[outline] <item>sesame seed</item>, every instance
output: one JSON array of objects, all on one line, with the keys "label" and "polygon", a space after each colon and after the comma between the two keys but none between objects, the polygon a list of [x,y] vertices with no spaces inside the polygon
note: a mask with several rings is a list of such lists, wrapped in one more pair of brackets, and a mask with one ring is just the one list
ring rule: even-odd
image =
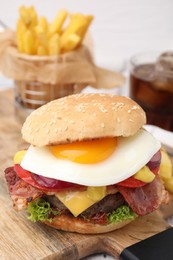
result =
[{"label": "sesame seed", "polygon": [[81,112],[83,110],[79,107],[76,108],[78,112]]},{"label": "sesame seed", "polygon": [[130,109],[134,110],[139,109],[139,107],[135,105]]},{"label": "sesame seed", "polygon": [[117,121],[118,122],[120,122],[120,118],[118,116]]},{"label": "sesame seed", "polygon": [[100,107],[100,111],[104,113],[107,113],[108,111],[108,110]]},{"label": "sesame seed", "polygon": [[105,126],[103,122],[101,124],[102,129],[103,128],[105,127]]},{"label": "sesame seed", "polygon": [[99,95],[100,97],[104,97],[107,96],[103,93],[100,93]]},{"label": "sesame seed", "polygon": [[68,128],[68,126],[65,126],[63,130],[66,131]]}]

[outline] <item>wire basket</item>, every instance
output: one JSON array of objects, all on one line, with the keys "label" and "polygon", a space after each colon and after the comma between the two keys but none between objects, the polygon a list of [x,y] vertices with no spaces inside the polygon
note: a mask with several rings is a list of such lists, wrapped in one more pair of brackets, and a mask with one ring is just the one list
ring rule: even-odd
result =
[{"label": "wire basket", "polygon": [[69,95],[74,94],[82,92],[81,91],[85,86],[86,85],[78,84],[51,84],[47,83],[47,84],[39,82],[21,81],[15,81],[15,100],[16,112],[20,119],[24,119],[34,110],[52,100],[60,98]]}]

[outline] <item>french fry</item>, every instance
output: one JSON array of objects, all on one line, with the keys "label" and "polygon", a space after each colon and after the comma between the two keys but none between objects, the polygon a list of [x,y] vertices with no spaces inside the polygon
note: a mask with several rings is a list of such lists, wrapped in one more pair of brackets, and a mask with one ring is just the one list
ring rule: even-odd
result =
[{"label": "french fry", "polygon": [[74,14],[76,15],[72,15],[71,18],[69,26],[67,27],[62,36],[68,34],[75,33],[82,37],[84,37],[84,35],[93,18],[93,16],[85,16],[81,14]]},{"label": "french fry", "polygon": [[45,17],[40,17],[40,20],[39,18],[37,26],[35,26],[35,30],[36,36],[38,43],[37,49],[39,45],[43,46],[47,53],[48,45],[48,36],[47,32],[48,28],[48,23]]},{"label": "french fry", "polygon": [[17,32],[22,31],[27,29],[26,25],[25,24],[21,18],[19,18],[17,22],[16,27]]},{"label": "french fry", "polygon": [[64,47],[68,41],[69,37],[74,34],[79,36],[80,38],[80,40],[76,46],[75,44],[75,48],[79,46],[82,41],[89,26],[93,18],[92,16],[85,16],[80,14],[76,14],[71,17],[71,20],[69,25],[66,29],[61,36],[61,38],[60,45],[62,50],[66,49]]},{"label": "french fry", "polygon": [[24,23],[24,25],[25,23],[28,27],[31,22],[31,18],[29,10],[24,6],[21,6],[19,9],[20,16]]},{"label": "french fry", "polygon": [[89,26],[93,19],[93,16],[89,15],[85,17],[86,19],[86,21],[85,26],[81,27],[77,34],[82,38],[80,39],[83,39],[86,33],[86,31],[87,31]]},{"label": "french fry", "polygon": [[164,184],[165,188],[170,192],[173,193],[173,177],[171,177],[171,178],[165,181]]},{"label": "french fry", "polygon": [[25,52],[24,51],[24,49],[23,36],[27,29],[26,26],[21,18],[20,18],[17,23],[16,28],[17,39],[18,47],[18,51],[21,53]]},{"label": "french fry", "polygon": [[38,43],[38,45],[40,45],[45,46],[43,47],[47,49],[48,47],[48,40],[49,40],[46,32],[43,31],[43,27],[42,29],[41,27],[39,31],[36,31],[36,35]]},{"label": "french fry", "polygon": [[66,52],[74,50],[79,44],[81,40],[81,38],[76,34],[72,34],[67,38],[66,39],[66,40],[63,45],[63,49],[61,49],[61,51]]},{"label": "french fry", "polygon": [[90,15],[85,17],[86,18],[85,25],[81,26],[77,33],[80,37],[81,40],[80,41],[78,44],[78,46],[81,44],[84,38],[89,26],[90,26],[91,21],[92,23],[93,18],[94,17]]},{"label": "french fry", "polygon": [[55,34],[50,38],[49,43],[49,55],[56,55],[60,53],[60,36],[57,34]]},{"label": "french fry", "polygon": [[23,35],[22,34],[18,34],[17,36],[18,50],[20,53],[23,53],[25,49],[24,48]]},{"label": "french fry", "polygon": [[58,33],[58,35],[61,31],[63,25],[67,17],[68,13],[66,10],[62,10],[59,12],[58,13],[56,17],[52,23],[51,25],[50,23],[49,31],[51,37],[53,34]]},{"label": "french fry", "polygon": [[161,155],[162,155],[161,159],[161,163],[159,171],[159,174],[162,180],[165,181],[166,181],[172,177],[172,174],[173,168],[171,160],[168,154],[163,150],[161,150]]},{"label": "french fry", "polygon": [[16,27],[17,40],[18,46],[18,50],[20,53],[24,53],[32,55],[36,54],[40,56],[45,55],[56,55],[63,52],[71,51],[75,49],[80,45],[91,22],[94,17],[90,15],[86,16],[79,13],[72,15],[70,21],[69,25],[63,30],[63,26],[68,16],[68,12],[64,9],[60,10],[55,18],[51,24],[49,24],[45,16],[38,17],[37,12],[33,6],[28,7],[22,6],[19,9],[19,18]]},{"label": "french fry", "polygon": [[23,37],[24,50],[26,54],[30,54],[31,55],[35,54],[35,47],[34,49],[35,43],[34,36],[32,31],[28,29],[25,33]]},{"label": "french fry", "polygon": [[93,16],[91,15],[85,16],[81,14],[77,13],[79,14],[73,14],[71,17],[71,24],[73,24],[72,27],[74,26],[76,28],[72,29],[76,31],[74,32],[79,35],[82,39],[83,38],[89,26],[93,19]]},{"label": "french fry", "polygon": [[22,52],[23,54],[24,50],[23,38],[21,34],[18,34],[17,36],[18,50],[21,54]]},{"label": "french fry", "polygon": [[38,25],[37,26],[43,30],[41,31],[47,32],[48,30],[48,25],[49,27],[47,20],[43,15],[42,17],[40,17],[38,21]]},{"label": "french fry", "polygon": [[39,35],[45,32],[44,28],[42,26],[38,25],[36,26],[35,27],[35,31],[37,35]]},{"label": "french fry", "polygon": [[48,55],[48,53],[45,47],[40,45],[39,45],[37,49],[36,55],[37,54],[39,56],[44,56]]},{"label": "french fry", "polygon": [[30,25],[30,26],[34,27],[33,26],[37,25],[37,19],[38,21],[37,14],[34,7],[33,6],[29,6],[31,7],[28,7],[28,11],[30,15],[31,20]]}]

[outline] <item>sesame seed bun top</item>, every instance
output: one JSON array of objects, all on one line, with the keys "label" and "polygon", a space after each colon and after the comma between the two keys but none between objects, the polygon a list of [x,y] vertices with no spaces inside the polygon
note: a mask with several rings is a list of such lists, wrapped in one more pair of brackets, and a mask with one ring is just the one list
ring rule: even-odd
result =
[{"label": "sesame seed bun top", "polygon": [[134,135],[146,122],[146,115],[142,108],[135,102],[129,98],[121,96],[93,93],[95,94],[79,94],[68,96],[52,101],[32,112],[26,120],[22,128],[23,139],[34,146],[42,146],[59,144],[90,139],[105,137],[122,136],[127,136]]}]

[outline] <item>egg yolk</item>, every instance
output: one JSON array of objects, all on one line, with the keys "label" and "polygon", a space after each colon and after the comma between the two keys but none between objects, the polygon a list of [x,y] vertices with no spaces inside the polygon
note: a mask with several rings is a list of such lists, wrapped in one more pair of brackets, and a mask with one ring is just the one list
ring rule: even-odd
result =
[{"label": "egg yolk", "polygon": [[53,155],[61,159],[66,159],[75,162],[83,164],[90,164],[99,162],[104,160],[108,158],[114,151],[117,145],[117,139],[115,138],[101,138],[103,139],[98,139],[87,141],[75,142],[67,144],[60,145],[54,146],[49,146],[50,149]]}]

